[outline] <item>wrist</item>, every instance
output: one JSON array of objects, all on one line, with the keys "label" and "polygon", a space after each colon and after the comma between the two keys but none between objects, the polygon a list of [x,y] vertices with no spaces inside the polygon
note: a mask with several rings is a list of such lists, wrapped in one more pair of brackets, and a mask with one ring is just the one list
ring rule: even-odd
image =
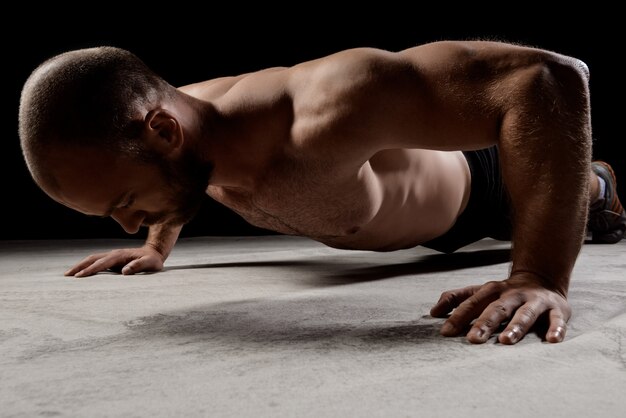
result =
[{"label": "wrist", "polygon": [[160,245],[156,243],[148,242],[146,242],[143,247],[149,250],[151,250],[157,253],[164,262],[165,260],[169,254],[169,251],[167,251]]},{"label": "wrist", "polygon": [[558,276],[545,274],[540,271],[531,269],[513,268],[510,274],[509,281],[515,281],[519,280],[524,282],[533,281],[542,287],[555,292],[566,298],[568,293],[569,281],[569,276]]}]

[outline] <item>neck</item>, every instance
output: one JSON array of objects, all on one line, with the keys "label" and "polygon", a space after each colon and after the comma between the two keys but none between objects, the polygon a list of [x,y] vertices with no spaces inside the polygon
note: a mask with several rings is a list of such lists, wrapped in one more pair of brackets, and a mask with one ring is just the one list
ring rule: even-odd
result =
[{"label": "neck", "polygon": [[281,137],[280,133],[272,132],[267,125],[263,125],[264,118],[259,118],[258,109],[240,108],[227,112],[223,111],[212,102],[182,94],[180,107],[185,114],[185,135],[190,140],[189,144],[202,161],[210,163],[213,169],[209,184],[216,186],[234,188],[252,188],[259,175],[267,166],[273,155],[276,140]]},{"label": "neck", "polygon": [[209,183],[214,186],[233,188],[248,188],[252,187],[265,162],[264,156],[270,155],[264,147],[265,141],[259,139],[259,135],[252,133],[251,121],[250,115],[225,113],[219,111],[212,103],[196,100],[193,106],[194,124],[195,128],[193,132],[195,152],[206,162],[212,164],[212,174]]},{"label": "neck", "polygon": [[[195,98],[181,92],[168,106],[164,106],[177,117],[183,128],[186,148],[200,163],[213,166],[216,156],[221,154],[222,142],[218,133],[220,124],[218,112],[212,103]],[[213,183],[212,175],[209,183]]]}]

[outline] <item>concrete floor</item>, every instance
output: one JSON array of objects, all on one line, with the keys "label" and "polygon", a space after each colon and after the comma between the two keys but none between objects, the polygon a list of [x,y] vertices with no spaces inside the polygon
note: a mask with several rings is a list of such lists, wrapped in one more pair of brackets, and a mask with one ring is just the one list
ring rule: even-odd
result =
[{"label": "concrete floor", "polygon": [[485,240],[447,256],[422,248],[386,253],[334,250],[310,240],[283,236],[264,237],[183,239],[176,247],[163,273],[125,277],[110,273],[84,279],[64,278],[61,273],[75,262],[94,251],[132,245],[137,241],[44,241],[0,243],[0,417],[66,416],[75,417],[409,417],[503,416],[508,417],[623,417],[626,410],[626,241],[616,245],[585,245],[577,264],[569,296],[574,312],[566,342],[552,346],[532,334],[515,346],[467,344],[463,338],[442,338],[437,332],[443,320],[431,318],[427,312],[443,290],[506,277],[509,244]]}]

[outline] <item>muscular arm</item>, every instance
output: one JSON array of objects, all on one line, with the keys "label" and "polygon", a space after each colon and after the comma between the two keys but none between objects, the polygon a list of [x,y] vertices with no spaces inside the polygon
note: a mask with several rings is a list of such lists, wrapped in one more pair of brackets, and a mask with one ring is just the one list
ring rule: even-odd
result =
[{"label": "muscular arm", "polygon": [[[493,109],[497,129],[487,129],[487,133],[494,132],[494,142],[498,144],[505,184],[511,198],[513,213],[513,241],[512,264],[509,279],[504,283],[493,283],[444,296],[432,313],[440,314],[459,306],[442,331],[454,336],[472,320],[477,318],[467,337],[473,342],[483,342],[494,332],[500,323],[511,320],[499,338],[502,343],[515,343],[524,336],[541,315],[548,316],[549,327],[546,336],[547,341],[556,342],[563,340],[570,313],[569,305],[565,302],[571,273],[584,238],[587,202],[590,151],[591,147],[587,79],[584,65],[574,60],[541,51],[523,50],[492,44],[480,45],[486,51],[470,53],[468,68],[471,74],[475,54],[480,57],[479,76],[466,85],[455,80],[452,84],[457,89],[458,105],[452,100],[453,106],[464,111],[467,105],[483,110]],[[466,118],[484,123],[480,115],[465,114]],[[483,145],[470,143],[460,143],[459,147]],[[448,298],[466,299],[462,304]]]},{"label": "muscular arm", "polygon": [[505,284],[494,283],[478,288],[468,288],[456,293],[448,293],[434,309],[434,314],[440,314],[454,308],[459,302],[451,302],[449,298],[467,298],[450,318],[444,333],[455,334],[472,319],[478,318],[467,336],[472,342],[484,342],[502,321],[512,319],[499,338],[502,343],[514,343],[520,340],[541,315],[548,316],[549,327],[546,336],[547,341],[556,342],[563,340],[570,313],[569,305],[565,302],[571,273],[584,238],[587,202],[590,151],[591,147],[587,81],[587,75],[583,65],[575,61],[539,52],[541,62],[520,66],[504,77],[495,77],[492,92],[493,101],[502,108],[497,139],[505,184],[510,195],[513,211],[513,247],[510,277]]},{"label": "muscular arm", "polygon": [[502,118],[499,140],[500,154],[505,183],[510,194],[514,211],[514,238],[512,275],[527,274],[535,276],[548,286],[566,296],[570,275],[584,238],[588,199],[591,147],[589,112],[586,77],[575,68],[562,63],[551,63],[533,70],[527,81],[528,85],[522,94],[515,92],[517,103],[512,103]]},{"label": "muscular arm", "polygon": [[345,110],[336,123],[351,133],[344,138],[355,138],[360,144],[352,143],[345,147],[357,159],[365,160],[378,150],[388,148],[427,148],[445,150],[465,150],[482,148],[497,144],[502,162],[504,182],[511,198],[514,224],[511,273],[507,280],[445,293],[431,312],[438,317],[457,307],[441,332],[448,335],[456,335],[477,318],[467,337],[474,342],[484,342],[503,321],[510,320],[506,330],[499,336],[502,343],[516,343],[541,315],[549,316],[550,326],[545,338],[553,342],[562,340],[570,313],[566,298],[570,275],[583,241],[585,227],[591,140],[586,66],[579,61],[546,51],[491,42],[441,42],[411,49],[397,54],[373,50],[357,50],[342,56],[351,87],[337,93],[337,100],[347,101],[354,111]]}]

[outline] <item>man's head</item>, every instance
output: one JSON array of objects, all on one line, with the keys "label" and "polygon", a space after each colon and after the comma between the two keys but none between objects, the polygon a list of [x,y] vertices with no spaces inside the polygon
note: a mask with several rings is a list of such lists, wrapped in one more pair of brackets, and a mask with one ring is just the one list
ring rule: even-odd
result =
[{"label": "man's head", "polygon": [[161,222],[187,222],[204,196],[210,168],[197,157],[192,147],[185,143],[187,130],[181,122],[180,112],[191,109],[179,106],[182,96],[176,89],[154,73],[132,53],[118,48],[100,47],[72,51],[53,57],[36,68],[26,82],[22,91],[19,116],[19,134],[24,157],[35,182],[52,198],[72,208],[88,214],[113,216],[128,232],[135,232],[140,225]]}]

